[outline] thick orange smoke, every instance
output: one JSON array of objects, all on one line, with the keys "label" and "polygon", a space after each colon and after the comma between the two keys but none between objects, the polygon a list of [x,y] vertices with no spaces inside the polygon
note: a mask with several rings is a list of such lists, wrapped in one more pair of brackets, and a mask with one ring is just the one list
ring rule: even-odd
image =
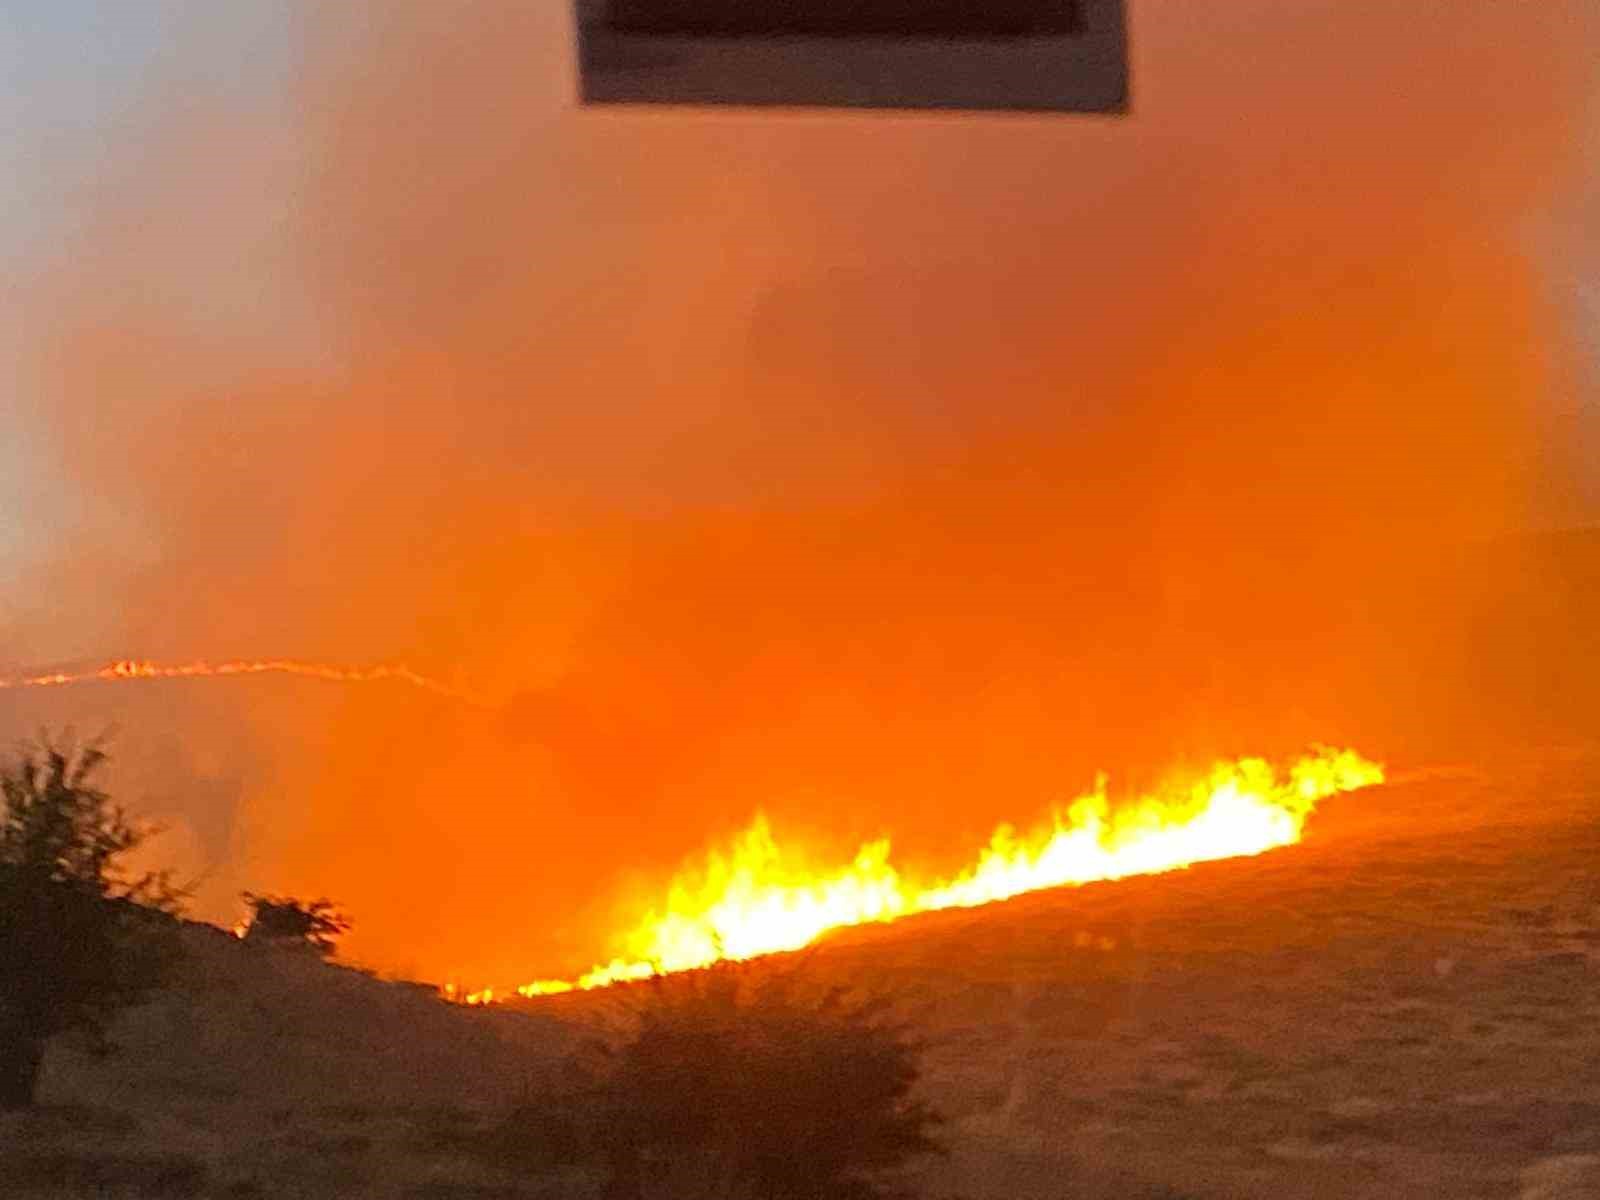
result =
[{"label": "thick orange smoke", "polygon": [[411,688],[330,689],[265,675],[198,696],[183,683],[0,692],[4,727],[119,725],[126,798],[196,828],[220,920],[240,889],[334,895],[355,919],[351,954],[433,978],[514,979],[532,963],[585,965],[676,862],[735,835],[754,809],[822,855],[895,831],[897,858],[946,879],[1005,816],[1101,769],[1142,790],[1157,769],[1330,742],[1396,761],[1579,726],[1591,690],[1559,637],[1535,648],[1557,674],[1521,667],[1530,628],[1582,628],[1514,536],[1568,504],[1573,465],[1552,435],[1585,379],[1544,270],[1578,201],[1600,15],[1590,0],[1405,6],[1381,0],[1144,0],[1131,6],[1135,112],[1125,120],[587,112],[571,108],[566,6],[494,0],[378,6],[300,5],[299,56],[271,104],[189,75],[81,200],[92,215],[60,258],[35,269],[22,331],[36,451],[60,483],[0,610],[0,661],[213,660],[241,651],[321,662],[406,662],[428,678],[472,680],[489,713]]}]

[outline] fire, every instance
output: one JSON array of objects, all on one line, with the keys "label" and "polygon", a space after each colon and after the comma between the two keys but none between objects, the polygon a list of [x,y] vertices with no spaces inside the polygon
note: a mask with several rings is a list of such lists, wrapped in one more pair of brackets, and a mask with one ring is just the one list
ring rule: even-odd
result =
[{"label": "fire", "polygon": [[[1383,782],[1384,768],[1352,751],[1320,748],[1281,773],[1259,757],[1218,764],[1197,781],[1173,781],[1156,792],[1112,806],[1104,781],[1026,834],[1003,824],[970,866],[949,880],[920,883],[893,866],[887,839],[863,845],[849,865],[820,872],[778,845],[762,815],[725,850],[713,850],[700,868],[683,873],[671,884],[663,907],[648,914],[624,940],[625,953],[572,980],[538,980],[514,989],[529,998],[580,990],[804,947],[831,929],[956,907],[978,906],[1036,890],[1173,870],[1204,861],[1254,855],[1297,842],[1318,801],[1331,795]],[[466,994],[450,987],[446,996],[473,1004],[493,1003],[507,994],[492,988]]]},{"label": "fire", "polygon": [[372,666],[347,666],[281,659],[237,660],[215,663],[196,661],[174,664],[160,664],[144,660],[122,659],[94,669],[74,672],[56,672],[6,678],[0,676],[0,690],[11,689],[68,686],[96,682],[206,678],[267,674],[281,674],[341,683],[360,683],[394,681],[468,703],[481,703],[471,693],[423,675],[402,664],[383,664]]}]

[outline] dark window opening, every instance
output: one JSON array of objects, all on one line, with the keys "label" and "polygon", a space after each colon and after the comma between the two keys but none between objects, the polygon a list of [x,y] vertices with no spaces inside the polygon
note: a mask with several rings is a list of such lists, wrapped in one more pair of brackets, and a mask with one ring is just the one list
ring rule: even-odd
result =
[{"label": "dark window opening", "polygon": [[607,0],[602,22],[618,32],[705,36],[850,36],[1005,37],[1058,36],[1082,33],[1084,26],[1081,0]]}]

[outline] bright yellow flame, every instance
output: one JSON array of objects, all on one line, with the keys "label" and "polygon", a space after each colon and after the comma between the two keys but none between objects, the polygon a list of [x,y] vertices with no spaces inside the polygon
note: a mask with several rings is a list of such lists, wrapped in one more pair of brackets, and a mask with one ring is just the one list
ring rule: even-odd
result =
[{"label": "bright yellow flame", "polygon": [[387,664],[363,667],[344,666],[284,659],[252,660],[234,660],[217,663],[198,661],[175,664],[159,664],[144,660],[115,660],[97,669],[74,672],[56,672],[0,679],[0,690],[20,688],[57,687],[97,682],[205,678],[266,674],[281,674],[345,683],[395,681],[470,703],[482,703],[467,692],[421,674],[404,665]]},{"label": "bright yellow flame", "polygon": [[[1172,870],[1205,861],[1256,854],[1297,842],[1316,803],[1327,796],[1383,782],[1384,768],[1349,750],[1322,748],[1293,764],[1284,779],[1262,758],[1217,764],[1197,782],[1176,783],[1114,808],[1107,799],[1103,782],[1026,835],[1002,824],[973,865],[946,881],[921,886],[908,881],[890,862],[888,840],[865,844],[847,867],[819,874],[779,848],[761,815],[725,852],[712,851],[701,869],[680,875],[671,886],[663,909],[648,915],[625,940],[625,953],[573,980],[539,980],[514,989],[525,998],[557,994],[804,947],[830,928],[891,920],[915,913],[985,904],[1040,889]],[[490,989],[467,996],[467,1003],[492,1003],[497,993]]]}]

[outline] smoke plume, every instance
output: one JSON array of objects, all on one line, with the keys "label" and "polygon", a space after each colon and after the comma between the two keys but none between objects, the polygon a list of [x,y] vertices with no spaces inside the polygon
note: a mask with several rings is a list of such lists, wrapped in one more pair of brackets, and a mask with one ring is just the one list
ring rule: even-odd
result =
[{"label": "smoke plume", "polygon": [[7,598],[6,658],[268,656],[404,663],[494,697],[489,715],[426,694],[280,680],[135,685],[0,701],[6,725],[118,723],[135,795],[156,796],[210,848],[214,910],[237,888],[335,895],[356,920],[352,953],[399,969],[480,979],[588,965],[615,904],[760,806],[782,831],[823,843],[889,832],[904,859],[966,853],[998,817],[1026,818],[1103,767],[1136,775],[1178,760],[1336,741],[1375,756],[1436,754],[1524,725],[1539,696],[1477,680],[1527,626],[1497,584],[1532,578],[1521,533],[1566,512],[1577,470],[1552,437],[1593,381],[1549,280],[1550,247],[1580,185],[1600,21],[1588,0],[1528,4],[1149,0],[1133,6],[1134,110],[1128,119],[579,111],[571,105],[569,18],[556,3],[418,2],[305,7],[286,104],[210,103],[202,87],[161,100],[141,141],[99,175],[82,235],[40,274],[25,317],[32,416],[74,516]]}]

